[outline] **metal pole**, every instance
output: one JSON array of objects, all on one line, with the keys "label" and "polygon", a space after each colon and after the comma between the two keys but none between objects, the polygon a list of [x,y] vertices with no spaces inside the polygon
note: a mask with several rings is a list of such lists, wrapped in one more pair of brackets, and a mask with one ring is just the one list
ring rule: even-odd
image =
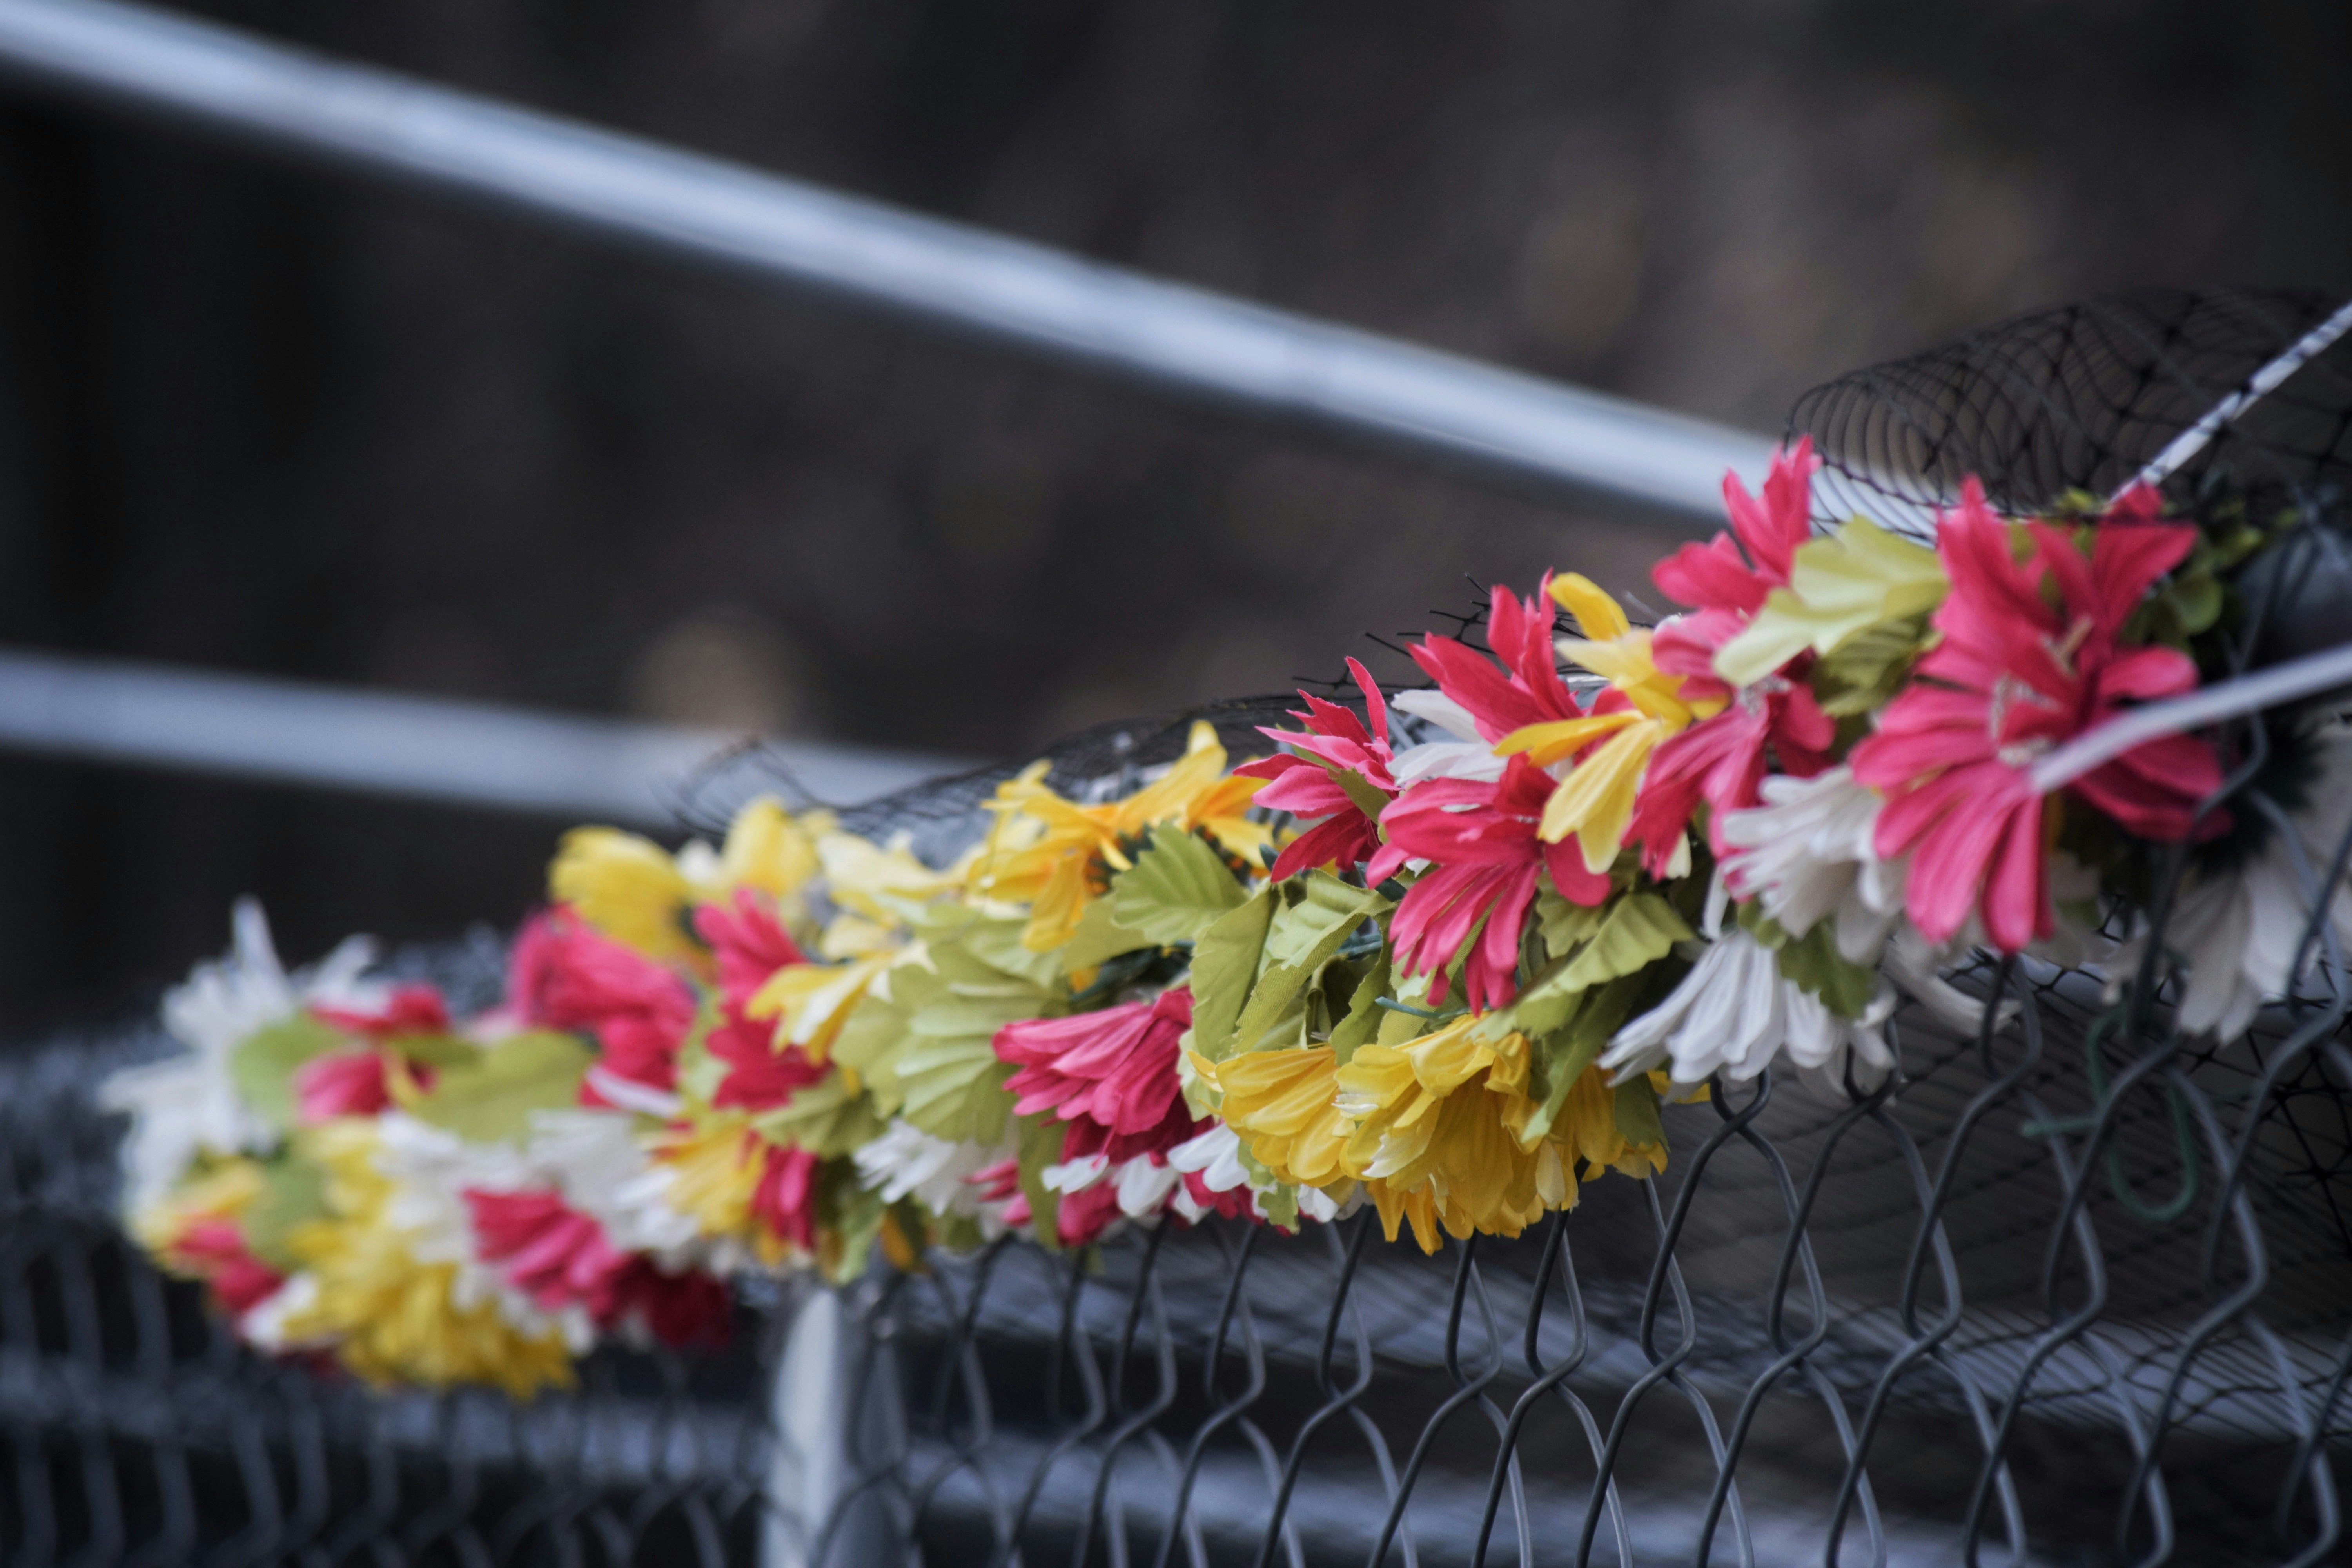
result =
[{"label": "metal pole", "polygon": [[997,235],[370,68],[342,64],[232,29],[115,0],[0,0],[0,71],[106,103],[150,111],[366,173],[403,179],[931,320],[1104,370],[1276,413],[1298,416],[1713,521],[1721,518],[1720,484],[1727,468],[1759,481],[1770,444],[1763,437],[1408,343],[1262,307]]},{"label": "metal pole", "polygon": [[[466,701],[351,690],[309,684],[0,649],[0,748],[656,827],[676,826],[678,786],[741,738],[720,732],[559,714]],[[806,742],[778,742],[762,752],[810,796],[829,804],[852,805],[971,764],[956,761]]]}]

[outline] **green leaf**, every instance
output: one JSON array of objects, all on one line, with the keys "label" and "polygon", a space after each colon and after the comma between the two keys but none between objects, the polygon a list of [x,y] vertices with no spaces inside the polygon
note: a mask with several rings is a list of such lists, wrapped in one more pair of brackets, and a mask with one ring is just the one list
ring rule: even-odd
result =
[{"label": "green leaf", "polygon": [[290,1253],[287,1238],[299,1226],[327,1216],[325,1173],[310,1160],[289,1154],[271,1161],[261,1168],[262,1188],[239,1216],[239,1227],[247,1247],[260,1259],[282,1274],[291,1274],[300,1267],[300,1260]]},{"label": "green leaf", "polygon": [[877,1110],[886,1117],[896,1113],[905,1099],[896,1070],[897,1047],[905,1040],[909,1020],[908,1009],[898,1003],[897,992],[900,979],[921,966],[911,961],[885,971],[856,1002],[832,1045],[830,1058],[855,1071]]},{"label": "green leaf", "polygon": [[1542,1090],[1538,1107],[1522,1133],[1528,1147],[1550,1132],[1575,1082],[1592,1066],[1625,1021],[1647,983],[1644,976],[1633,975],[1620,978],[1590,994],[1579,994],[1580,1005],[1569,1024],[1534,1042],[1530,1088]]},{"label": "green leaf", "polygon": [[530,1111],[568,1108],[577,1102],[580,1085],[594,1057],[590,1047],[568,1034],[542,1031],[512,1035],[491,1045],[477,1062],[451,1068],[439,1074],[432,1088],[411,1110],[418,1119],[476,1142],[521,1142],[528,1134]]},{"label": "green leaf", "polygon": [[1250,995],[1277,900],[1274,889],[1267,887],[1215,921],[1196,939],[1192,965],[1194,1049],[1213,1062],[1227,1056],[1237,1020]]},{"label": "green leaf", "polygon": [[1645,1074],[1638,1074],[1614,1089],[1614,1114],[1619,1133],[1630,1143],[1664,1145],[1665,1135],[1658,1110],[1658,1099]]},{"label": "green leaf", "polygon": [[1286,903],[1272,914],[1265,943],[1265,967],[1257,977],[1232,1034],[1235,1047],[1248,1049],[1275,1031],[1300,1004],[1305,985],[1365,921],[1391,908],[1390,901],[1374,890],[1358,888],[1318,869],[1280,884]]},{"label": "green leaf", "polygon": [[1029,1205],[1036,1241],[1048,1251],[1060,1251],[1057,1224],[1059,1194],[1045,1186],[1042,1178],[1045,1168],[1060,1162],[1067,1125],[1049,1115],[1016,1118],[1017,1172],[1020,1187]]},{"label": "green leaf", "polygon": [[298,1119],[293,1080],[297,1072],[315,1057],[352,1045],[349,1037],[305,1012],[254,1032],[234,1047],[229,1059],[229,1075],[239,1096],[267,1124],[282,1132],[294,1127]]},{"label": "green leaf", "polygon": [[1816,996],[1833,1012],[1847,1019],[1860,1018],[1867,1009],[1877,986],[1875,969],[1846,961],[1836,946],[1833,919],[1825,917],[1815,923],[1803,938],[1785,941],[1777,951],[1777,963],[1783,976]]},{"label": "green leaf", "polygon": [[992,1143],[1001,1137],[1013,1099],[1002,1086],[1012,1070],[994,1055],[995,1033],[1006,1024],[1057,1015],[1065,1009],[1057,994],[1019,974],[1006,973],[956,942],[929,950],[929,966],[909,964],[892,971],[892,995],[907,1012],[907,1028],[894,1048],[891,1066],[902,1099],[898,1113],[922,1131],[950,1140]]},{"label": "green leaf", "polygon": [[1925,615],[1916,615],[1876,623],[1859,631],[1815,662],[1811,681],[1822,710],[1835,718],[1873,712],[1893,699],[1907,680],[1913,664],[1933,638]]},{"label": "green leaf", "polygon": [[1539,932],[1548,954],[1555,958],[1565,957],[1575,945],[1589,939],[1602,921],[1607,905],[1584,906],[1570,901],[1547,886],[1538,894],[1536,909]]},{"label": "green leaf", "polygon": [[1376,1040],[1381,1021],[1390,1012],[1377,1005],[1389,986],[1391,973],[1390,958],[1384,952],[1377,963],[1366,973],[1354,990],[1345,1016],[1333,1027],[1328,1043],[1333,1047],[1337,1062],[1345,1066],[1358,1047]]},{"label": "green leaf", "polygon": [[431,1035],[402,1035],[388,1041],[391,1047],[412,1063],[438,1069],[469,1063],[479,1058],[481,1047],[472,1041],[454,1037]]},{"label": "green leaf", "polygon": [[1059,957],[1068,972],[1094,968],[1113,958],[1157,945],[1152,936],[1117,922],[1111,900],[1098,898],[1087,905],[1071,939],[1059,950]]},{"label": "green leaf", "polygon": [[1391,802],[1392,797],[1355,770],[1340,766],[1319,757],[1307,757],[1309,761],[1323,768],[1348,796],[1351,803],[1368,817],[1377,822],[1382,812]]},{"label": "green leaf", "polygon": [[802,1149],[825,1159],[845,1156],[881,1135],[886,1125],[865,1093],[850,1089],[837,1072],[796,1090],[784,1105],[762,1112],[751,1119],[751,1128],[771,1142]]},{"label": "green leaf", "polygon": [[1666,900],[1653,892],[1640,891],[1624,894],[1612,902],[1600,926],[1563,973],[1562,982],[1568,988],[1580,990],[1635,973],[1666,954],[1676,942],[1690,939],[1695,933]]},{"label": "green leaf", "polygon": [[1164,824],[1152,829],[1150,842],[1115,882],[1110,901],[1117,922],[1163,945],[1192,942],[1222,916],[1244,903],[1247,896],[1216,850],[1199,835]]}]

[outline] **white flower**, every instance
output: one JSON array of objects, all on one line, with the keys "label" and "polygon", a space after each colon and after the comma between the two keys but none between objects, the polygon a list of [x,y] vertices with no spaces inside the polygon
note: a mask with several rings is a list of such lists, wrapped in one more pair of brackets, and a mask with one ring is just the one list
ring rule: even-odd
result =
[{"label": "white flower", "polygon": [[125,1068],[110,1076],[98,1090],[100,1106],[133,1118],[121,1150],[126,1211],[135,1213],[161,1198],[200,1151],[222,1153],[267,1150],[274,1135],[240,1099],[228,1068],[235,1049],[257,1031],[289,1018],[309,1003],[359,1009],[380,1005],[385,987],[362,979],[374,954],[366,938],[349,938],[315,969],[289,977],[275,951],[266,919],[257,902],[247,898],[235,906],[232,952],[195,966],[187,981],[166,994],[162,1011],[165,1027],[188,1051],[168,1059]]},{"label": "white flower", "polygon": [[593,1343],[594,1329],[584,1309],[575,1303],[556,1313],[546,1312],[479,1256],[470,1208],[463,1194],[469,1189],[509,1193],[545,1187],[547,1181],[521,1151],[508,1145],[475,1143],[399,1111],[388,1111],[377,1119],[376,1170],[394,1185],[383,1213],[413,1257],[420,1263],[455,1265],[450,1297],[461,1310],[489,1300],[514,1329],[530,1335],[558,1328],[574,1352],[583,1352]]},{"label": "white flower", "polygon": [[664,1270],[672,1274],[708,1267],[713,1255],[712,1239],[702,1236],[697,1220],[667,1203],[667,1171],[658,1171],[635,1133],[635,1118],[624,1112],[583,1108],[533,1111],[530,1118],[529,1161],[534,1179],[557,1187],[568,1206],[597,1222],[611,1245],[625,1252],[649,1254]]},{"label": "white flower", "polygon": [[1502,777],[1507,760],[1495,754],[1490,744],[1482,738],[1473,718],[1458,702],[1436,690],[1418,689],[1397,693],[1389,700],[1391,708],[1424,720],[1458,738],[1454,741],[1427,742],[1396,752],[1391,772],[1400,785],[1410,785],[1429,778],[1444,777],[1491,781]]},{"label": "white flower", "polygon": [[894,1118],[881,1135],[855,1151],[854,1157],[862,1186],[878,1190],[886,1202],[896,1203],[912,1194],[932,1215],[962,1215],[981,1219],[985,1235],[1001,1233],[1001,1222],[969,1179],[976,1173],[1013,1155],[1011,1144],[996,1147],[944,1140],[921,1131],[900,1118]]},{"label": "white flower", "polygon": [[[2179,893],[2165,935],[2168,946],[2188,963],[2189,972],[2180,990],[2177,1021],[2184,1031],[2232,1040],[2245,1030],[2263,1004],[2285,996],[2301,975],[2290,973],[2314,909],[2296,863],[2295,847],[2264,816],[2263,846],[2240,867]],[[2332,717],[2315,734],[2317,769],[2300,808],[2289,816],[2303,863],[2315,881],[2327,876],[2336,847],[2352,823],[2352,739]],[[2329,896],[2327,919],[2340,951],[2352,950],[2352,892],[2339,882]],[[2137,932],[2103,966],[2117,984],[2136,972],[2147,938]],[[2304,973],[2321,959],[2323,942],[2315,941]]]},{"label": "white flower", "polygon": [[[1841,1100],[1849,1067],[1857,1087],[1874,1089],[1895,1063],[1882,1027],[1895,1007],[1894,991],[1881,983],[1861,1020],[1846,1020],[1780,972],[1776,953],[1736,925],[1709,943],[1688,974],[1659,1005],[1621,1027],[1598,1062],[1620,1082],[1665,1065],[1675,1083],[1696,1084],[1719,1072],[1733,1082],[1753,1079],[1784,1049],[1816,1091]],[[1719,928],[1723,884],[1711,892],[1706,930]]]},{"label": "white flower", "polygon": [[1853,781],[1850,768],[1841,765],[1810,778],[1768,775],[1759,786],[1766,805],[1726,815],[1718,831],[1725,844],[1734,847],[1723,864],[1729,887],[1744,897],[1754,897],[1783,929],[1801,937],[1823,918],[1835,915],[1838,949],[1850,963],[1874,964],[1903,911],[1908,858],[1882,861],[1874,849],[1874,825],[1884,799],[1874,791]]},{"label": "white flower", "polygon": [[280,1354],[300,1350],[323,1347],[332,1342],[332,1335],[320,1334],[301,1338],[288,1333],[286,1321],[315,1305],[319,1289],[316,1277],[305,1270],[292,1275],[272,1294],[251,1306],[237,1321],[238,1334],[247,1342],[270,1354]]}]

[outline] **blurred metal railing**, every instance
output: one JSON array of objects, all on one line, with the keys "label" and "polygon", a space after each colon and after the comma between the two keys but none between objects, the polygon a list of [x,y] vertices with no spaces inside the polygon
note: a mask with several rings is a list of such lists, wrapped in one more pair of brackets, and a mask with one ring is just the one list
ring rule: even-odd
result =
[{"label": "blurred metal railing", "polygon": [[[676,826],[683,783],[700,774],[741,738],[725,732],[545,712],[496,705],[0,649],[0,746],[58,755],[650,826]],[[958,760],[806,742],[767,742],[757,753],[761,778],[785,777],[811,800],[854,805],[968,764]]]},{"label": "blurred metal railing", "polygon": [[1144,381],[1328,425],[1713,521],[1726,468],[1759,478],[1769,447],[1767,438],[1416,345],[1178,285],[1037,245],[371,68],[348,65],[184,16],[106,0],[0,0],[0,68],[27,85],[66,89],[103,105],[150,112],[359,171],[448,191],[675,254],[718,262]]}]

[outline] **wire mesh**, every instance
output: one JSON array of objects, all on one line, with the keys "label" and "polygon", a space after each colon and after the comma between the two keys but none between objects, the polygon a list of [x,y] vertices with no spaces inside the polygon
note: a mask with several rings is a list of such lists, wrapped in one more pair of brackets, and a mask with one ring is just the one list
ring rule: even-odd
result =
[{"label": "wire mesh", "polygon": [[[732,1348],[697,1357],[604,1350],[585,1363],[582,1390],[519,1405],[489,1394],[373,1394],[310,1367],[255,1358],[115,1229],[111,1128],[90,1110],[89,1085],[156,1039],[66,1042],[8,1067],[0,1103],[0,1550],[10,1563],[2294,1563],[2340,1561],[2352,1353],[2352,1054],[2334,910],[2352,853],[2352,825],[2315,848],[2288,825],[2271,754],[2284,728],[2255,714],[2229,741],[2240,765],[2211,808],[2278,833],[2308,910],[2297,989],[2220,1043],[2183,1033],[2160,952],[2116,983],[2027,958],[1975,961],[1949,977],[1968,1009],[1906,1002],[1893,1024],[1902,1074],[1836,1104],[1769,1074],[1664,1111],[1674,1158],[1659,1177],[1591,1181],[1579,1205],[1517,1238],[1451,1242],[1434,1258],[1381,1239],[1369,1213],[1291,1237],[1232,1220],[1129,1230],[1078,1254],[1014,1241],[869,1275],[834,1300],[840,1336],[812,1348],[810,1287],[747,1288]],[[1811,395],[1799,411],[1844,482],[1911,505],[1965,467],[2007,495],[2113,487],[2205,409],[2098,393],[2143,303],[2040,317],[1935,356]],[[2187,492],[2221,465],[2304,500],[2309,550],[2328,549],[2341,519],[2324,489],[2345,462],[2339,355],[2306,368],[2277,441],[2232,426],[2177,482]],[[2236,294],[2184,306],[2141,379],[2164,384],[2189,343],[2212,356],[2196,386],[2225,395],[2324,310]],[[1053,753],[1057,785],[1109,795],[1173,752],[1196,715],[1243,742],[1274,705],[1245,701],[1080,735]],[[1002,772],[986,770],[845,814],[847,826],[952,854]],[[2341,605],[2294,566],[2253,584],[2235,663],[2257,661],[2279,614]],[[491,938],[406,957],[462,997],[495,985],[499,944]],[[2160,938],[2184,864],[2176,857],[2149,892]],[[2251,345],[2199,334],[2233,310],[2263,325]],[[2031,395],[2080,440],[2017,426]]]}]

